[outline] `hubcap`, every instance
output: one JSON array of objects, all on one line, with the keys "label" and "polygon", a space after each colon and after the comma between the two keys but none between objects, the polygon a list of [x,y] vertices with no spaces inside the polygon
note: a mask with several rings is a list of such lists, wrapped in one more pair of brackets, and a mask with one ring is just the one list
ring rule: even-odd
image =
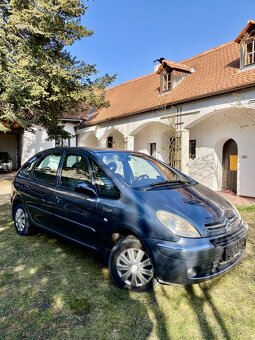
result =
[{"label": "hubcap", "polygon": [[25,214],[23,210],[24,209],[18,208],[20,209],[17,209],[15,216],[15,223],[17,228],[21,233],[24,230],[25,226]]},{"label": "hubcap", "polygon": [[153,277],[154,272],[152,263],[150,258],[142,249],[131,248],[124,251],[118,256],[117,261],[117,271],[119,276],[125,283],[134,287],[141,287],[145,285],[151,281]]}]

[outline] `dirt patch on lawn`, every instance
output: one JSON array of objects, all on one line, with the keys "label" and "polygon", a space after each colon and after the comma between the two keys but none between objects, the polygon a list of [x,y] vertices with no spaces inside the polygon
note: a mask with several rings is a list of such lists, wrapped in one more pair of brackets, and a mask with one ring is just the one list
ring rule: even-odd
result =
[{"label": "dirt patch on lawn", "polygon": [[12,190],[12,179],[4,179],[0,178],[0,195],[2,195],[11,194]]}]

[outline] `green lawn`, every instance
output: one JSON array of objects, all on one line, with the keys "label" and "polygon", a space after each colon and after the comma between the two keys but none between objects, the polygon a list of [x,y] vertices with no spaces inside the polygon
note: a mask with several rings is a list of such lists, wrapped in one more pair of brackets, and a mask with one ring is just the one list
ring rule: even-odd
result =
[{"label": "green lawn", "polygon": [[254,339],[255,325],[255,206],[240,207],[241,213],[250,226],[249,240],[245,259],[234,270],[222,277],[206,283],[189,287],[158,285],[153,292],[138,294],[118,289],[111,281],[107,270],[100,259],[92,253],[44,234],[26,237],[16,235],[10,216],[10,205],[0,206],[0,339],[124,339]]}]

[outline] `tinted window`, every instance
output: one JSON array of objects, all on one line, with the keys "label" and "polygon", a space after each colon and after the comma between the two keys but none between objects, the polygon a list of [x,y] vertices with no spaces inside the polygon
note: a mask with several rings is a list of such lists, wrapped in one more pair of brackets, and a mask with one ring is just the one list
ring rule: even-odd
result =
[{"label": "tinted window", "polygon": [[113,182],[100,166],[99,166],[93,161],[91,161],[93,177],[95,185],[96,185],[99,195],[106,198],[119,198],[119,192],[117,188]]},{"label": "tinted window", "polygon": [[38,159],[38,157],[34,157],[30,159],[21,169],[18,174],[18,176],[22,176],[29,177],[29,176],[31,172],[33,167]]},{"label": "tinted window", "polygon": [[61,186],[67,188],[73,189],[80,183],[91,183],[91,180],[89,172],[88,164],[86,158],[76,155],[72,154],[68,154],[65,156],[61,177]]},{"label": "tinted window", "polygon": [[61,155],[59,154],[51,154],[46,156],[35,166],[33,178],[42,181],[48,184],[54,185],[56,180],[56,176],[61,157]]}]

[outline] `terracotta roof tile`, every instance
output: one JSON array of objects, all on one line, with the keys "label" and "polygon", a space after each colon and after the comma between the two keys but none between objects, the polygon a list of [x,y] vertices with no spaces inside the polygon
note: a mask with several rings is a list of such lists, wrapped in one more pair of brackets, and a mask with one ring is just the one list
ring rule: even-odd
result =
[{"label": "terracotta roof tile", "polygon": [[255,70],[250,69],[240,73],[239,67],[240,47],[238,43],[233,42],[228,43],[207,51],[187,60],[183,61],[183,65],[195,69],[195,72],[188,75],[171,91],[162,95],[160,93],[160,75],[156,73],[150,74],[124,83],[108,89],[106,95],[106,100],[110,102],[110,107],[96,111],[89,123],[93,125],[103,121],[115,119],[136,114],[167,105],[173,105],[179,103],[185,102],[251,86],[255,86]]},{"label": "terracotta roof tile", "polygon": [[192,68],[189,66],[185,65],[181,63],[177,63],[167,60],[163,60],[161,65],[160,66],[157,71],[157,73],[160,73],[164,65],[166,65],[172,69],[178,70],[181,71],[191,72]]},{"label": "terracotta roof tile", "polygon": [[235,42],[239,43],[242,39],[246,33],[249,29],[251,27],[255,25],[255,21],[253,20],[249,20],[247,23],[247,24],[244,28],[240,33],[236,39],[235,38]]}]

